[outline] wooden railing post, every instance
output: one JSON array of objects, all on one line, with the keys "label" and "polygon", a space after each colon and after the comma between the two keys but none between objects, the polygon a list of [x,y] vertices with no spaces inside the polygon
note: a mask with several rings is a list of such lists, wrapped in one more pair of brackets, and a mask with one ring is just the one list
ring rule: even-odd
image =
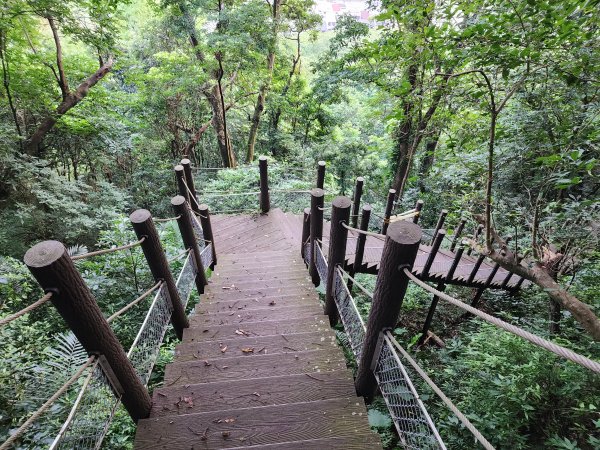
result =
[{"label": "wooden railing post", "polygon": [[389,224],[389,222],[394,205],[394,201],[396,193],[396,189],[389,189],[388,194],[386,207],[382,226],[381,230],[381,234],[386,235]]},{"label": "wooden railing post", "polygon": [[98,306],[97,302],[74,265],[63,244],[57,241],[44,241],[30,248],[25,255],[24,262],[45,292],[52,292],[51,301],[87,352],[91,355],[101,355],[101,366],[114,375],[117,389],[123,403],[134,422],[149,417],[152,402],[148,392],[144,386],[116,336]]},{"label": "wooden railing post", "polygon": [[262,213],[267,213],[270,209],[270,200],[268,182],[268,164],[266,156],[260,156],[259,159],[260,186],[260,206]]},{"label": "wooden railing post", "polygon": [[[362,233],[358,233],[356,245],[355,256],[354,261],[351,267],[350,273],[352,277],[359,272],[362,265],[364,255],[364,251],[366,240],[366,235]],[[372,208],[369,204],[365,204],[362,209],[362,212],[360,226],[360,230],[367,231],[370,219],[371,212]],[[348,280],[348,287],[350,291],[353,285],[352,280]]]},{"label": "wooden railing post", "polygon": [[144,209],[139,209],[130,214],[130,220],[138,239],[145,238],[141,245],[143,251],[148,264],[155,281],[163,281],[166,285],[172,306],[173,310],[171,318],[175,333],[181,341],[184,329],[189,327],[189,322],[184,310],[183,305],[179,296],[175,281],[170,271],[167,259],[161,243],[150,212]]},{"label": "wooden railing post", "polygon": [[[444,292],[446,287],[446,283],[453,279],[452,278],[461,259],[464,249],[461,245],[457,251],[454,258],[450,268],[447,273],[444,281],[439,282],[436,289],[439,291]],[[434,295],[423,327],[422,334],[418,342],[419,345],[421,345],[426,341],[428,333],[439,299],[438,295]]]},{"label": "wooden railing post", "polygon": [[179,195],[183,196],[188,203],[191,201],[188,190],[186,189],[186,185],[184,168],[181,164],[174,166],[174,170],[178,188]]},{"label": "wooden railing post", "polygon": [[413,223],[417,224],[418,223],[421,216],[422,210],[424,204],[423,200],[417,200],[417,201],[414,208],[417,213],[414,217],[413,215]]},{"label": "wooden railing post", "polygon": [[309,272],[311,276],[313,284],[317,287],[320,283],[320,278],[316,266],[316,246],[322,247],[321,246],[323,227],[323,216],[324,192],[322,189],[316,188],[311,190],[310,233],[311,259],[309,267]]},{"label": "wooden railing post", "polygon": [[362,195],[364,182],[364,177],[357,177],[354,192],[352,209],[351,218],[351,226],[356,228],[358,221],[358,216],[360,207],[360,203]]},{"label": "wooden railing post", "polygon": [[193,195],[193,200],[191,197],[188,202],[193,211],[197,213],[200,212],[198,208],[200,203],[198,199],[192,172],[190,159],[185,158],[180,161],[180,164],[184,167],[184,172],[186,183],[192,194],[191,193],[190,197]]},{"label": "wooden railing post", "polygon": [[197,272],[195,279],[196,286],[199,294],[204,294],[204,286],[208,285],[204,268],[202,263],[199,246],[195,236],[192,221],[193,220],[191,211],[188,204],[183,196],[174,196],[171,200],[174,212],[178,217],[177,221],[184,245],[186,249],[191,250]]},{"label": "wooden railing post", "polygon": [[460,222],[455,232],[453,240],[450,249],[450,251],[454,251],[459,240],[466,223],[466,219],[465,218],[461,218]]},{"label": "wooden railing post", "polygon": [[324,189],[324,182],[325,174],[326,162],[324,161],[318,161],[317,170],[317,172],[316,187],[320,189]]},{"label": "wooden railing post", "polygon": [[301,256],[304,262],[305,256],[305,246],[310,237],[310,208],[305,208],[304,211],[303,222],[301,248]]},{"label": "wooden railing post", "polygon": [[438,231],[443,228],[448,212],[448,211],[444,209],[444,210],[441,211],[432,236],[431,243],[435,241]]},{"label": "wooden railing post", "polygon": [[210,265],[211,271],[217,263],[217,257],[215,244],[211,221],[209,208],[207,204],[199,204],[199,214],[201,226],[203,230],[204,239],[212,244],[212,264]]},{"label": "wooden railing post", "polygon": [[429,277],[429,272],[437,254],[441,246],[443,240],[447,232],[443,229],[440,229],[434,237],[434,240],[427,259],[425,264],[422,270],[422,274],[421,275],[424,279]]},{"label": "wooden railing post", "polygon": [[390,224],[381,258],[379,271],[376,282],[371,310],[368,319],[367,328],[356,379],[356,389],[358,394],[365,397],[366,401],[371,401],[377,386],[375,378],[371,369],[380,332],[388,328],[394,328],[397,323],[400,310],[406,291],[409,279],[403,272],[404,268],[412,269],[420,244],[422,233],[419,226],[407,221],[400,221]]},{"label": "wooden railing post", "polygon": [[332,326],[338,323],[338,313],[335,301],[335,272],[338,266],[344,267],[345,261],[346,247],[348,231],[343,225],[348,225],[350,213],[351,202],[349,198],[344,196],[338,196],[332,202],[332,211],[330,233],[328,259],[328,267],[325,304],[325,312],[329,317],[330,323]]}]

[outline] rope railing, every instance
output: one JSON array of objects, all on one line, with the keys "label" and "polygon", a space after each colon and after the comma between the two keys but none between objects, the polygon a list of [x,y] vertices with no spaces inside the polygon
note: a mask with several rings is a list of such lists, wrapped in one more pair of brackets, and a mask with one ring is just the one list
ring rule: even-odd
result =
[{"label": "rope railing", "polygon": [[346,276],[347,278],[353,282],[353,285],[357,286],[364,294],[372,300],[373,298],[373,293],[366,289],[366,287],[359,282],[349,274],[349,273],[342,269],[338,267],[342,274]]},{"label": "rope railing", "polygon": [[52,296],[52,292],[48,292],[42,297],[38,300],[25,308],[15,313],[0,320],[0,327],[1,327],[19,318],[28,313],[47,302]]},{"label": "rope railing", "polygon": [[10,448],[17,439],[19,439],[29,427],[43,415],[46,410],[60,398],[79,377],[83,374],[86,369],[96,361],[97,356],[91,356],[76,372],[73,376],[72,376],[37,410],[0,446],[0,450],[6,450]]},{"label": "rope railing", "polygon": [[169,259],[168,260],[169,263],[171,263],[178,260],[187,255],[190,251],[190,249],[187,249],[174,256]]},{"label": "rope railing", "polygon": [[419,375],[440,398],[455,415],[460,421],[487,450],[494,450],[494,448],[469,420],[438,387],[427,374],[396,340],[390,331],[385,331],[385,337],[390,344],[397,349],[410,364]]},{"label": "rope railing", "polygon": [[166,218],[153,218],[153,221],[156,223],[171,222],[169,221],[179,220],[181,217],[181,215],[178,215],[178,216]]},{"label": "rope railing", "polygon": [[158,289],[163,283],[163,281],[159,281],[153,286],[124,307],[117,311],[107,318],[107,322],[109,323],[123,314],[127,311],[135,306],[144,299],[148,297],[152,293]]},{"label": "rope railing", "polygon": [[580,355],[570,350],[506,322],[498,318],[479,310],[436,289],[428,285],[419,279],[406,268],[403,271],[406,276],[423,289],[452,304],[492,324],[526,340],[537,346],[545,349],[565,359],[569,360],[586,368],[596,373],[600,373],[600,363],[594,361],[582,355]]},{"label": "rope railing", "polygon": [[85,259],[93,256],[97,256],[124,250],[132,248],[142,244],[146,237],[142,237],[141,239],[135,242],[121,246],[117,247],[90,252],[83,254],[70,257],[74,261]]},{"label": "rope railing", "polygon": [[345,223],[342,223],[342,226],[347,229],[347,230],[352,231],[369,236],[372,236],[378,239],[385,241],[386,236],[382,234],[367,231],[356,228],[350,226]]}]

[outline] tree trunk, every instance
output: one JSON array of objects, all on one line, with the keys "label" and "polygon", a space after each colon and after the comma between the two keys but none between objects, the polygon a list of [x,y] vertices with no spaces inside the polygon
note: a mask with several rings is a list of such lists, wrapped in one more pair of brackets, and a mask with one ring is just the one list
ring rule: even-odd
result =
[{"label": "tree trunk", "polygon": [[98,83],[111,69],[113,65],[113,60],[109,59],[104,66],[99,69],[91,76],[78,86],[76,90],[68,94],[66,99],[58,105],[54,113],[46,117],[40,124],[34,133],[26,142],[24,148],[26,153],[32,155],[37,154],[39,146],[42,142],[47,133],[51,130],[58,120],[61,117],[86,97],[90,89]]},{"label": "tree trunk", "polygon": [[226,167],[235,167],[236,163],[235,158],[229,136],[226,131],[226,125],[219,87],[218,84],[214,84],[211,88],[204,90],[204,94],[209,102],[213,112],[212,124],[215,131],[223,166]]},{"label": "tree trunk", "polygon": [[267,61],[268,79],[262,84],[260,88],[251,122],[246,159],[247,164],[254,160],[254,152],[261,116],[264,110],[266,95],[271,83],[273,73],[275,58],[275,53],[277,45],[277,38],[279,17],[280,5],[282,0],[273,0],[272,10],[273,26],[273,45],[268,54]]},{"label": "tree trunk", "polygon": [[439,138],[439,131],[431,141],[427,142],[425,152],[423,156],[419,170],[419,189],[421,193],[426,192],[425,181],[433,165],[435,157],[435,150],[437,146]]}]

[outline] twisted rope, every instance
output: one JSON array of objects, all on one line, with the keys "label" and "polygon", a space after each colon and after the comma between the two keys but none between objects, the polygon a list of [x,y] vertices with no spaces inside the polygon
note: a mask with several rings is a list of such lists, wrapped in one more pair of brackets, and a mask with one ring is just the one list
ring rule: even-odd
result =
[{"label": "twisted rope", "polygon": [[187,249],[181,252],[177,255],[169,259],[168,258],[168,263],[170,263],[180,259],[189,253],[191,249]]},{"label": "twisted rope", "polygon": [[386,339],[396,348],[430,387],[441,399],[446,405],[456,416],[462,423],[487,450],[494,450],[494,448],[469,420],[437,386],[396,340],[388,330],[385,334]]},{"label": "twisted rope", "polygon": [[361,283],[357,281],[347,272],[339,267],[338,268],[342,274],[346,276],[349,279],[366,295],[372,300],[373,298],[373,293],[372,293],[365,288]]},{"label": "twisted rope", "polygon": [[159,218],[153,218],[153,221],[157,223],[167,222],[175,220],[179,220],[181,218],[181,214],[177,216],[168,218],[157,219]]},{"label": "twisted rope", "polygon": [[594,361],[556,344],[499,319],[460,301],[438,290],[433,288],[420,280],[405,267],[403,270],[407,277],[424,289],[428,291],[456,306],[465,310],[474,315],[515,335],[520,337],[561,357],[567,359],[584,367],[592,371],[600,374],[600,363]]},{"label": "twisted rope", "polygon": [[341,225],[345,228],[349,230],[357,232],[364,235],[376,237],[378,239],[385,241],[386,236],[381,234],[376,233],[367,231],[352,227],[342,222]]},{"label": "twisted rope", "polygon": [[134,300],[124,307],[113,314],[107,318],[108,324],[136,305],[151,294],[153,292],[159,288],[164,282],[161,280]]},{"label": "twisted rope", "polygon": [[38,300],[25,308],[15,313],[0,320],[0,327],[1,327],[13,321],[42,305],[49,300],[52,296],[52,292],[48,292],[42,297]]},{"label": "twisted rope", "polygon": [[74,261],[88,258],[89,257],[116,252],[117,251],[125,250],[140,245],[145,241],[145,237],[142,237],[139,241],[122,246],[118,247],[91,252],[80,255],[73,256],[70,258]]},{"label": "twisted rope", "polygon": [[26,421],[0,446],[0,450],[8,450],[12,445],[41,415],[60,397],[65,393],[68,389],[83,373],[91,364],[95,362],[97,356],[91,356],[79,369],[71,378],[64,383],[62,387],[45,402],[38,410],[34,412],[30,418]]}]

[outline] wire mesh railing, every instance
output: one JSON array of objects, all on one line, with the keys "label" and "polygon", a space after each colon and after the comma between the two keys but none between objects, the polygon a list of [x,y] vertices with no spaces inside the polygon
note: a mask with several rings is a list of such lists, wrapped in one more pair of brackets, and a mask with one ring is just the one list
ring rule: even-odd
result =
[{"label": "wire mesh railing", "polygon": [[425,450],[446,449],[444,444],[413,384],[406,370],[388,337],[384,336],[381,348],[374,371],[375,376],[382,396],[387,406],[399,436],[402,447],[406,449]]},{"label": "wire mesh railing", "polygon": [[315,264],[320,278],[324,288],[327,288],[327,275],[328,267],[326,259],[323,253],[322,247],[315,242]]},{"label": "wire mesh railing", "polygon": [[339,268],[336,271],[334,279],[335,284],[334,297],[339,315],[350,344],[352,350],[358,364],[361,354],[364,342],[366,326],[350,292],[346,283],[344,282],[342,273]]}]

